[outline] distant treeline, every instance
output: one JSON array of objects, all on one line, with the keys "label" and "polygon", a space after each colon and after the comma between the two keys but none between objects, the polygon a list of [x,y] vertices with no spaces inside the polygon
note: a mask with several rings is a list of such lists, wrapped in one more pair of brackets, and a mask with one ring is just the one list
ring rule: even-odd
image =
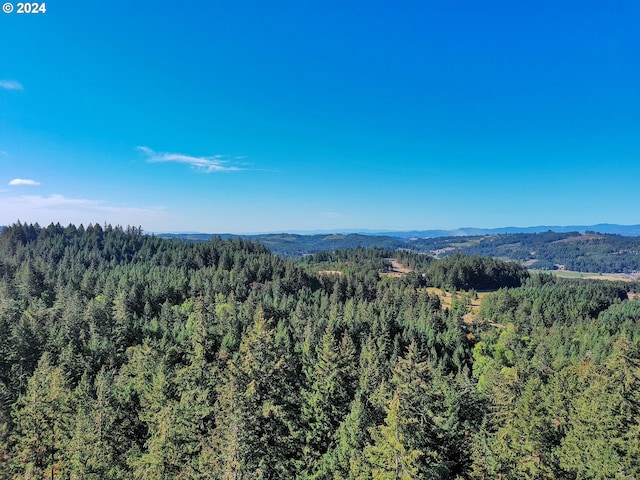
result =
[{"label": "distant treeline", "polygon": [[530,275],[520,263],[473,255],[469,256],[460,253],[441,259],[436,259],[428,255],[405,250],[394,252],[378,248],[371,249],[358,248],[327,252],[321,252],[305,258],[304,263],[317,265],[322,269],[330,271],[335,270],[345,272],[368,270],[374,272],[386,272],[391,270],[390,257],[394,257],[403,265],[413,270],[408,276],[416,286],[432,286],[452,291],[463,290],[493,290],[504,287],[519,287]]},{"label": "distant treeline", "polygon": [[[280,234],[248,235],[241,238],[259,242],[268,247],[272,252],[285,257],[298,257],[323,251],[359,248],[381,248],[389,250],[409,250],[443,257],[459,253],[492,257],[524,262],[531,268],[552,270],[560,267],[570,270],[584,272],[617,273],[631,273],[640,271],[640,237],[635,237],[587,232],[554,233],[550,231],[542,233],[521,233],[479,236],[445,237],[412,240],[379,235],[348,234],[344,235],[308,235]],[[164,236],[192,241],[206,241],[214,236],[206,234],[176,234]],[[221,238],[236,238],[232,235],[222,235]]]}]

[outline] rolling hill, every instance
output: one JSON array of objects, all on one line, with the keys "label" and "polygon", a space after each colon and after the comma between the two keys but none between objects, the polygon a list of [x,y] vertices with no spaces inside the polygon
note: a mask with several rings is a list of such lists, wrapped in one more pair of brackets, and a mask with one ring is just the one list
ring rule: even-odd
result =
[{"label": "rolling hill", "polygon": [[[323,234],[307,235],[283,233],[277,234],[243,235],[239,237],[257,241],[268,247],[272,252],[285,257],[298,257],[318,252],[342,249],[376,247],[391,250],[406,249],[440,257],[444,257],[458,252],[470,255],[480,255],[519,261],[531,268],[542,269],[563,269],[584,272],[607,273],[634,273],[640,271],[640,237],[608,233],[598,233],[588,229],[583,232],[562,232],[549,231],[534,233],[501,233],[495,234],[443,236],[430,238],[406,237],[387,235],[366,235],[357,233],[343,234]],[[230,234],[160,234],[161,237],[180,238],[189,241],[205,241],[213,237],[229,238],[240,236]]]}]

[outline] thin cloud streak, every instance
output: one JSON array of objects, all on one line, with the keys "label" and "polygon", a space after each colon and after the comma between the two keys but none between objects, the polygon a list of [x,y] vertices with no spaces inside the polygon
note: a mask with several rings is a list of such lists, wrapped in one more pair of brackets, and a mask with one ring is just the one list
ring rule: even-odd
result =
[{"label": "thin cloud streak", "polygon": [[0,80],[0,88],[8,90],[23,90],[23,85],[16,81],[6,80]]},{"label": "thin cloud streak", "polygon": [[221,155],[217,155],[209,157],[196,157],[177,153],[157,152],[145,146],[139,146],[135,149],[147,155],[149,163],[163,163],[170,162],[187,164],[200,171],[207,173],[217,172],[240,171],[245,169],[235,166],[228,166],[223,164],[228,163],[227,157]]},{"label": "thin cloud streak", "polygon": [[8,185],[13,186],[40,186],[41,184],[40,182],[30,179],[25,179],[17,178],[11,180]]},{"label": "thin cloud streak", "polygon": [[65,223],[75,223],[106,222],[116,224],[143,224],[150,220],[155,220],[166,217],[165,207],[138,207],[110,205],[101,201],[79,198],[69,198],[59,194],[52,194],[48,196],[34,195],[0,196],[0,201],[4,207],[0,211],[0,224],[9,224],[19,219],[30,222],[37,222],[44,224],[60,222]]}]

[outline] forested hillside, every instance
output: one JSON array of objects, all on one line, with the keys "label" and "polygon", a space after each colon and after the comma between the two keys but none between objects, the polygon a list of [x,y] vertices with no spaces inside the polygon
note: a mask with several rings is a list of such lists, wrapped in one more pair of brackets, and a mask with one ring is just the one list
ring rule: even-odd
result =
[{"label": "forested hillside", "polygon": [[[523,233],[410,239],[380,235],[347,234],[317,235],[273,234],[241,236],[242,238],[258,242],[266,246],[274,253],[289,257],[297,257],[318,252],[361,247],[380,248],[391,250],[404,249],[440,257],[448,256],[460,253],[506,259],[522,262],[531,268],[551,270],[561,268],[574,271],[608,273],[640,273],[640,237],[588,232],[581,234],[577,232],[559,233],[549,231],[538,233]],[[165,238],[178,238],[193,241],[205,241],[215,236],[208,234],[166,234]],[[225,235],[221,238],[236,238],[232,235]]]},{"label": "forested hillside", "polygon": [[550,231],[542,233],[498,235],[475,237],[428,239],[416,240],[413,244],[414,249],[442,255],[449,255],[453,253],[462,253],[504,258],[525,262],[533,268],[554,269],[560,266],[569,270],[585,272],[618,273],[627,273],[640,272],[640,237],[633,237],[609,234],[599,234],[595,232],[577,233],[557,233]]},{"label": "forested hillside", "polygon": [[393,250],[400,248],[406,248],[408,245],[405,240],[383,235],[369,235],[353,233],[347,234],[314,234],[308,235],[283,233],[277,234],[237,235],[227,234],[218,235],[210,234],[159,234],[161,238],[178,239],[193,241],[205,241],[218,236],[224,239],[242,238],[260,243],[268,247],[271,252],[288,257],[298,257],[315,253],[343,249],[351,249],[360,247],[371,248],[382,248]]},{"label": "forested hillside", "polygon": [[[240,239],[188,242],[144,235],[139,228],[13,225],[0,232],[0,479],[304,479],[639,478],[640,467],[640,301],[629,298],[632,285],[560,281],[548,276],[530,276],[518,265],[487,258],[456,255],[440,261],[411,252],[396,252],[398,260],[416,270],[396,278],[379,274],[389,269],[389,249],[361,249],[322,253],[296,261],[280,258],[258,243]],[[485,297],[473,323],[463,322],[473,290],[498,289]],[[434,285],[452,292],[456,300],[447,308],[425,288]]]}]

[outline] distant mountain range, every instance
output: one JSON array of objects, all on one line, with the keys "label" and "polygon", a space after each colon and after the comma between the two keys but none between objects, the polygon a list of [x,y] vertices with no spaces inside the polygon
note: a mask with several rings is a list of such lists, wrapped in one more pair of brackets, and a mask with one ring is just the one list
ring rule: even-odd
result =
[{"label": "distant mountain range", "polygon": [[626,236],[640,236],[640,225],[597,224],[595,225],[555,226],[546,225],[527,227],[511,227],[487,228],[465,227],[452,230],[445,230],[441,229],[427,230],[394,231],[386,230],[350,230],[328,231],[293,231],[288,233],[313,235],[311,234],[351,233],[355,233],[367,235],[381,235],[399,238],[432,238],[458,236],[476,236],[502,234],[525,233],[538,233],[550,231],[558,233],[594,231],[599,233],[608,234],[616,234]]},{"label": "distant mountain range", "polygon": [[[300,231],[293,230],[286,233],[297,235],[357,234],[375,236],[385,236],[404,239],[413,238],[430,238],[464,236],[476,236],[502,234],[527,233],[537,233],[551,231],[559,233],[592,231],[605,234],[615,234],[625,236],[640,236],[640,225],[624,225],[603,223],[594,225],[554,226],[508,227],[488,228],[465,227],[452,230],[435,229],[431,230],[416,230],[402,231],[355,229]],[[214,234],[194,232],[180,232],[176,233],[157,233],[156,236],[163,237],[179,237],[184,238],[191,237],[195,240],[200,239],[206,239],[217,236],[226,237],[251,237],[276,234],[276,232],[261,234]],[[5,227],[0,226],[0,232]]]},{"label": "distant mountain range", "polygon": [[615,234],[625,236],[640,236],[640,225],[624,225],[603,223],[594,225],[557,226],[550,226],[546,225],[526,227],[511,227],[487,228],[465,227],[452,230],[435,229],[431,230],[414,230],[404,231],[382,230],[350,229],[301,231],[297,230],[285,232],[274,232],[255,234],[233,234],[227,233],[215,234],[192,232],[166,233],[157,233],[156,236],[165,237],[177,237],[195,240],[204,240],[217,236],[224,238],[233,237],[254,238],[275,235],[300,235],[304,236],[327,235],[341,235],[356,234],[368,236],[381,236],[404,239],[417,238],[429,238],[507,234],[526,233],[540,233],[550,231],[558,233],[578,232],[583,233],[589,231],[605,234]]},{"label": "distant mountain range", "polygon": [[485,229],[481,228],[468,227],[451,230],[421,230],[402,232],[386,232],[385,235],[403,238],[432,238],[454,236],[476,236],[502,234],[529,233],[540,233],[550,231],[558,233],[578,232],[583,233],[587,231],[591,231],[604,234],[614,234],[626,236],[640,236],[640,225],[597,224],[596,225],[554,226],[510,227],[505,227]]}]

